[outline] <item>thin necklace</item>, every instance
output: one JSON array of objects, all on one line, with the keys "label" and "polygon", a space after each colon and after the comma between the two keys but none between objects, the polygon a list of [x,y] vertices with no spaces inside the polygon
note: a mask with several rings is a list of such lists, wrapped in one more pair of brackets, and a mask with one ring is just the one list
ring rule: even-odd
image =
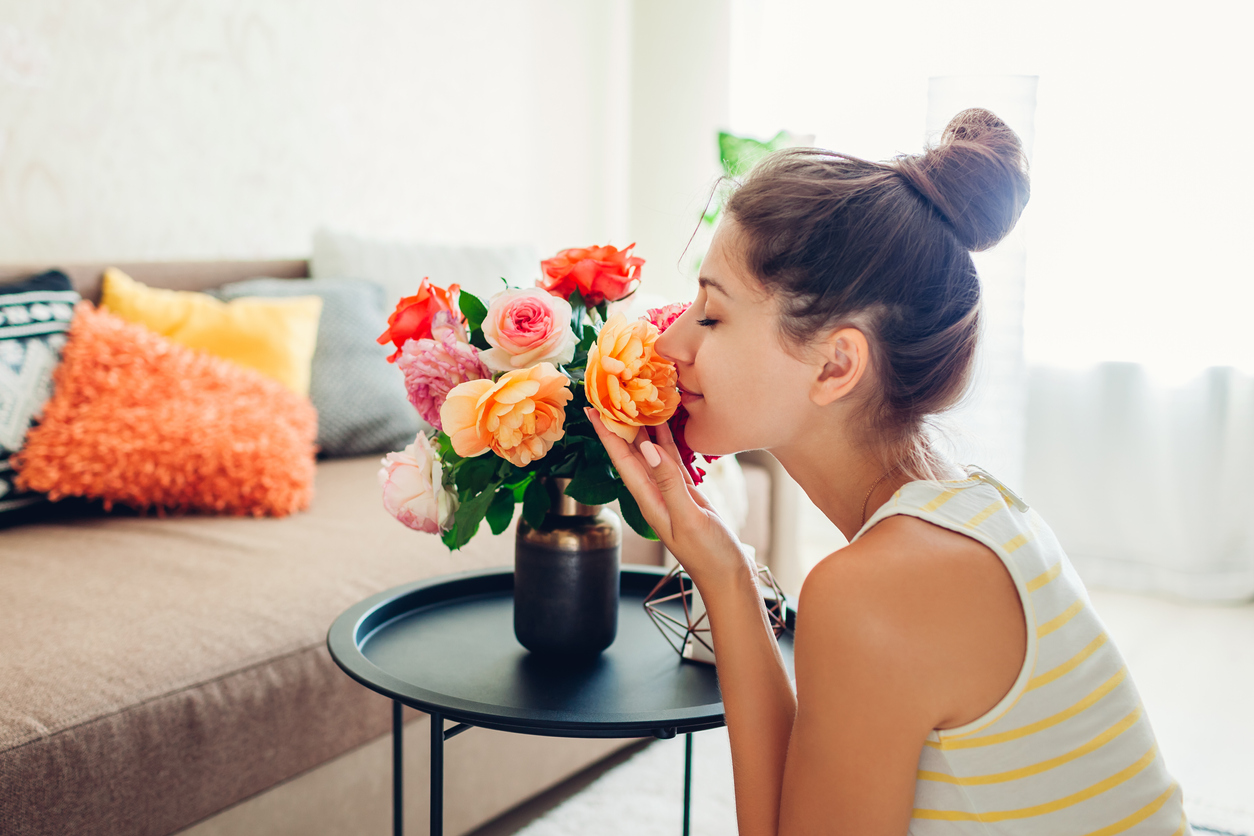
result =
[{"label": "thin necklace", "polygon": [[867,517],[867,506],[869,499],[875,488],[879,486],[886,478],[898,469],[899,465],[896,465],[887,471],[875,481],[865,495],[861,515],[860,528],[865,525]]}]

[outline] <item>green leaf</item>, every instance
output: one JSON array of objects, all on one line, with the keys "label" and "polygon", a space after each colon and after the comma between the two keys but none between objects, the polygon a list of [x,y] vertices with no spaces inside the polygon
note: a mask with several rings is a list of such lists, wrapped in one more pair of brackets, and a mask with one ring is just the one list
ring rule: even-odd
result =
[{"label": "green leaf", "polygon": [[470,332],[470,344],[482,350],[487,350],[492,347],[481,330],[477,329]]},{"label": "green leaf", "polygon": [[512,490],[514,497],[515,503],[522,503],[527,489],[533,481],[529,473],[529,477],[514,484],[506,485]]},{"label": "green leaf", "polygon": [[486,513],[486,518],[494,534],[500,534],[508,528],[513,518],[515,501],[512,489],[506,488],[500,488],[496,493]]},{"label": "green leaf", "polygon": [[451,469],[457,467],[464,459],[453,450],[451,439],[444,431],[438,431],[435,437],[434,441],[437,452],[442,464],[447,468]]},{"label": "green leaf", "polygon": [[539,528],[543,523],[546,515],[551,507],[551,500],[547,488],[540,479],[536,479],[528,484],[523,500],[523,518],[534,528]]},{"label": "green leaf", "polygon": [[608,317],[607,313],[608,305],[607,301],[603,301],[596,306],[596,310],[600,317],[602,322],[606,321]]},{"label": "green leaf", "polygon": [[459,307],[466,319],[469,330],[479,330],[487,313],[487,306],[476,296],[462,289],[459,295]]},{"label": "green leaf", "polygon": [[587,505],[597,505],[612,502],[618,495],[619,481],[607,467],[585,460],[583,466],[579,468],[565,492],[569,496]]},{"label": "green leaf", "polygon": [[456,484],[460,494],[463,499],[469,495],[478,494],[485,490],[496,474],[498,459],[493,453],[489,452],[475,458],[465,460],[458,469],[456,475]]},{"label": "green leaf", "polygon": [[655,541],[660,539],[644,518],[634,497],[623,483],[619,483],[619,490],[618,497],[622,516],[629,526],[644,538]]},{"label": "green leaf", "polygon": [[718,137],[720,157],[725,174],[730,177],[738,177],[748,172],[755,165],[772,152],[785,146],[790,138],[786,131],[781,131],[772,138],[764,142],[751,137],[735,135],[721,130]]},{"label": "green leaf", "polygon": [[598,335],[597,329],[591,324],[584,324],[583,331],[580,341],[577,346],[577,349],[585,352],[595,343]]},{"label": "green leaf", "polygon": [[454,526],[450,531],[451,537],[445,536],[444,541],[451,550],[456,550],[465,545],[473,537],[477,530],[495,496],[494,491],[485,489],[483,492],[463,502],[459,505],[454,518]]},{"label": "green leaf", "polygon": [[571,329],[576,334],[580,334],[584,325],[586,310],[586,306],[580,293],[576,288],[571,294],[568,300],[572,308]]}]

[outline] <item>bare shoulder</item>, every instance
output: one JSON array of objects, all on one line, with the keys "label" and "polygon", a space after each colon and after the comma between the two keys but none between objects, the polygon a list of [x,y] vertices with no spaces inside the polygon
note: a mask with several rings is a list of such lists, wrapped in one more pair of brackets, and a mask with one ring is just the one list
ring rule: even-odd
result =
[{"label": "bare shoulder", "polygon": [[929,702],[915,709],[932,715],[932,728],[952,728],[971,721],[993,707],[1014,683],[1026,653],[1026,622],[1010,573],[991,549],[974,539],[907,515],[888,516],[857,541],[820,562],[805,580],[798,608],[798,653],[807,645],[823,645],[875,666],[879,674],[920,689]]}]

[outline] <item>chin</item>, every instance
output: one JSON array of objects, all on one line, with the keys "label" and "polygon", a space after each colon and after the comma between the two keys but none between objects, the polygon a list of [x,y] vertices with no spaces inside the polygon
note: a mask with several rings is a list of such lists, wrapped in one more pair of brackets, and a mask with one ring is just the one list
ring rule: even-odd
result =
[{"label": "chin", "polygon": [[706,457],[731,455],[753,447],[729,444],[716,438],[707,438],[705,433],[701,432],[700,428],[694,428],[691,418],[685,429],[685,441],[694,452]]}]

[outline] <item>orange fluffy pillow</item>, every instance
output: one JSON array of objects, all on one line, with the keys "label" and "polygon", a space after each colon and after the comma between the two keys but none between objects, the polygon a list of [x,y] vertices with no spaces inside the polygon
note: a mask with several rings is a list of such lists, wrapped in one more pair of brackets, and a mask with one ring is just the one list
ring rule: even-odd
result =
[{"label": "orange fluffy pillow", "polygon": [[46,493],[55,500],[69,495],[103,499],[107,509],[115,502],[145,508],[282,516],[307,507],[313,495],[316,413],[309,401],[264,375],[186,347],[84,302],[77,306],[61,362],[54,375],[54,393],[14,461],[22,486]]}]

